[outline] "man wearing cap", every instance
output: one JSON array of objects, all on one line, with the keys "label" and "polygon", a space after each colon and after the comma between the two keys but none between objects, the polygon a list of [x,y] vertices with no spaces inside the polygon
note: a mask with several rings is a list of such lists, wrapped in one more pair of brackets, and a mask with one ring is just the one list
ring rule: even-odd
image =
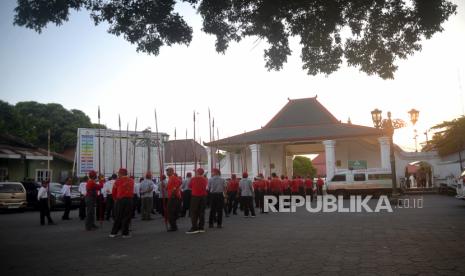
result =
[{"label": "man wearing cap", "polygon": [[235,174],[232,174],[231,178],[227,186],[227,214],[230,215],[232,210],[234,215],[237,215],[238,200],[239,196],[238,194],[239,190],[239,182],[237,179]]},{"label": "man wearing cap", "polygon": [[258,194],[258,206],[260,209],[261,213],[264,213],[264,198],[267,188],[266,180],[264,179],[263,174],[260,173],[257,178],[256,182],[256,186],[255,193]]},{"label": "man wearing cap", "polygon": [[186,174],[186,178],[182,181],[182,188],[181,186],[182,194],[182,201],[183,199],[182,208],[182,217],[185,217],[187,212],[190,208],[191,193],[191,189],[189,186],[189,184],[192,178],[192,176],[191,172],[189,172]]},{"label": "man wearing cap", "polygon": [[114,220],[115,218],[114,205],[114,202],[112,194],[113,187],[115,182],[117,178],[117,174],[113,174],[109,180],[105,183],[103,187],[102,192],[105,198],[105,220],[109,220],[111,216]]},{"label": "man wearing cap", "polygon": [[165,171],[167,172],[168,180],[167,190],[168,202],[167,207],[168,219],[170,226],[167,232],[173,232],[178,230],[176,221],[177,221],[181,199],[181,182],[178,176],[175,175],[173,168],[169,168]]},{"label": "man wearing cap", "polygon": [[243,206],[244,210],[244,217],[249,217],[249,210],[251,213],[251,217],[255,217],[255,212],[253,202],[253,198],[254,190],[252,182],[248,177],[248,173],[244,172],[242,176],[243,177],[240,181],[239,183],[239,187],[241,198],[241,205]]},{"label": "man wearing cap", "polygon": [[112,238],[116,237],[119,231],[122,230],[122,238],[129,238],[129,226],[131,221],[132,215],[132,211],[134,188],[134,180],[127,176],[127,169],[121,168],[118,173],[118,178],[115,182],[113,186],[112,195],[115,201],[115,212],[116,214],[115,219],[110,236],[108,237]]},{"label": "man wearing cap", "polygon": [[152,180],[152,174],[151,172],[147,172],[145,176],[145,178],[140,184],[140,196],[141,200],[142,216],[142,220],[151,220],[151,214],[153,207],[153,188],[154,184]]},{"label": "man wearing cap", "polygon": [[190,230],[185,234],[193,234],[205,232],[204,228],[205,220],[205,213],[207,190],[208,180],[204,176],[204,172],[203,168],[198,168],[196,171],[196,175],[191,180],[188,186],[190,187],[191,191],[191,197],[190,206],[191,220],[192,226]]},{"label": "man wearing cap", "polygon": [[86,210],[85,227],[87,231],[91,231],[98,228],[95,223],[95,211],[96,211],[95,207],[98,191],[104,186],[101,184],[97,184],[96,181],[97,177],[97,173],[93,170],[88,173],[89,179],[86,184],[86,194],[85,198]]},{"label": "man wearing cap", "polygon": [[226,182],[221,176],[220,170],[215,167],[212,171],[212,177],[209,179],[207,189],[209,191],[211,200],[210,204],[209,226],[210,228],[214,227],[215,217],[217,224],[217,228],[222,228],[222,220],[224,204],[224,194],[226,190]]}]

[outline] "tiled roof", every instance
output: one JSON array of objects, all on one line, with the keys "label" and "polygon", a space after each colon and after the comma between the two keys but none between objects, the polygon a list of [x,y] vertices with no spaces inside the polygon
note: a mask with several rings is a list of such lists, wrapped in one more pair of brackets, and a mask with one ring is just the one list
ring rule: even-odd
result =
[{"label": "tiled roof", "polygon": [[192,139],[188,139],[186,140],[173,140],[165,142],[164,146],[165,148],[165,162],[171,163],[172,162],[182,163],[183,162],[194,162],[194,147],[196,151],[196,157],[197,161],[203,162],[207,162],[207,154],[206,150],[203,146],[196,142]]},{"label": "tiled roof", "polygon": [[375,128],[351,124],[340,123],[315,97],[302,99],[290,100],[270,121],[266,126],[260,129],[215,141],[205,144],[208,146],[222,146],[239,145],[261,143],[288,142],[305,141],[314,141],[352,137],[381,135],[381,131]]}]

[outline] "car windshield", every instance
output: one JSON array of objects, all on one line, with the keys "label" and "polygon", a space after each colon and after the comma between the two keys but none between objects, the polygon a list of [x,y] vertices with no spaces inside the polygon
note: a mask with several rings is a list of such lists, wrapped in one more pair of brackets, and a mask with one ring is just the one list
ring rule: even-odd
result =
[{"label": "car windshield", "polygon": [[21,184],[13,183],[0,183],[0,193],[19,193],[24,192],[24,190]]},{"label": "car windshield", "polygon": [[62,186],[61,184],[57,183],[51,183],[50,186],[50,192],[61,192]]}]

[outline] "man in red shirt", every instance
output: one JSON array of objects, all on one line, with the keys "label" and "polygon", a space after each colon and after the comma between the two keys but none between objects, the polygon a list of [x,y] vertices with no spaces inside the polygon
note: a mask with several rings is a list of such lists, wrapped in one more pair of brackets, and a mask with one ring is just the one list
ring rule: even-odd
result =
[{"label": "man in red shirt", "polygon": [[270,186],[271,192],[278,200],[280,195],[283,193],[283,189],[281,181],[277,176],[276,173],[272,173],[272,178],[270,182]]},{"label": "man in red shirt", "polygon": [[317,189],[318,195],[323,195],[323,188],[324,182],[322,178],[320,177],[318,177],[317,184]]},{"label": "man in red shirt", "polygon": [[290,183],[292,196],[293,195],[299,195],[299,186],[300,184],[299,179],[295,178],[297,177],[295,175]]},{"label": "man in red shirt", "polygon": [[307,176],[307,178],[305,180],[306,195],[309,196],[310,196],[310,201],[314,200],[313,199],[313,179],[309,176]]},{"label": "man in red shirt", "polygon": [[239,182],[235,174],[232,174],[230,181],[228,182],[227,189],[227,196],[228,194],[227,203],[227,216],[229,216],[232,210],[234,215],[237,215],[238,200],[239,196],[238,194],[239,188]]},{"label": "man in red shirt", "polygon": [[129,238],[129,227],[131,220],[132,216],[132,212],[134,191],[134,179],[127,177],[127,169],[121,168],[118,173],[118,178],[115,182],[113,186],[112,192],[112,196],[115,202],[115,219],[111,233],[109,237],[114,238],[118,234],[119,230],[122,230],[122,238]]},{"label": "man in red shirt", "polygon": [[195,177],[192,178],[189,184],[189,188],[191,189],[191,203],[190,207],[192,227],[186,234],[193,234],[201,232],[206,232],[204,231],[205,217],[205,211],[208,181],[206,177],[204,177],[204,171],[202,168],[198,168]]},{"label": "man in red shirt", "polygon": [[180,205],[181,201],[181,182],[178,176],[174,174],[174,169],[170,167],[166,170],[168,178],[167,192],[168,198],[168,203],[167,207],[168,219],[170,226],[167,232],[173,232],[178,230],[176,222],[179,214]]},{"label": "man in red shirt", "polygon": [[291,194],[290,185],[290,181],[289,181],[287,176],[281,175],[281,179],[283,194],[289,195]]},{"label": "man in red shirt", "polygon": [[263,176],[264,175],[260,173],[257,179],[257,188],[256,193],[258,190],[259,198],[259,206],[261,213],[264,213],[264,197],[267,189],[267,185],[266,181]]},{"label": "man in red shirt", "polygon": [[85,227],[87,231],[91,231],[99,228],[95,224],[95,210],[98,193],[103,186],[103,184],[96,184],[97,175],[96,171],[92,170],[88,173],[89,179],[86,184],[86,196],[85,198],[86,210]]}]

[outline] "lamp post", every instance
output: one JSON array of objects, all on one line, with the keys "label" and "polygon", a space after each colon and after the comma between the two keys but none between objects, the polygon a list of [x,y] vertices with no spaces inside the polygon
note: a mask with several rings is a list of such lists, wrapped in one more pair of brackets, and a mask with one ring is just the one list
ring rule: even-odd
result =
[{"label": "lamp post", "polygon": [[[406,125],[404,121],[400,119],[391,119],[391,112],[387,112],[387,119],[382,120],[382,111],[378,109],[374,109],[376,110],[371,111],[372,119],[374,126],[378,129],[382,129],[385,135],[389,137],[391,146],[390,147],[390,158],[392,181],[392,194],[397,196],[397,182],[395,161],[393,137],[395,129],[403,127]],[[412,124],[415,124],[418,119],[419,110],[412,109],[409,113]]]},{"label": "lamp post", "polygon": [[[413,126],[415,126],[416,123],[418,119],[419,115],[419,111],[413,108],[408,112],[408,113]],[[417,131],[418,130],[414,129],[414,133],[415,147],[415,151],[418,152],[417,144],[417,140],[418,134],[417,136]]]}]

